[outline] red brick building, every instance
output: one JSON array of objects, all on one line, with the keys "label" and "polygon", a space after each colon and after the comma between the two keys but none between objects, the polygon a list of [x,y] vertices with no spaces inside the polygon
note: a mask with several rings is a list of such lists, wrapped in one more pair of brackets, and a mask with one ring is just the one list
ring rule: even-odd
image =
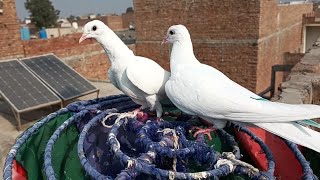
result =
[{"label": "red brick building", "polygon": [[174,24],[184,24],[190,31],[194,46],[195,54],[201,62],[211,65],[220,70],[232,79],[249,89],[255,92],[260,92],[270,86],[271,72],[271,66],[277,64],[283,64],[285,60],[283,55],[287,52],[300,52],[301,47],[302,15],[312,11],[312,4],[278,5],[278,0],[245,0],[241,1],[237,0],[225,0],[179,1],[163,0],[159,1],[149,0],[134,0],[135,18],[137,43],[136,44],[136,50],[137,54],[152,58],[168,69],[169,69],[169,47],[160,46],[160,43],[169,27]]},{"label": "red brick building", "polygon": [[18,19],[16,13],[15,1],[13,0],[3,0],[3,11],[0,15],[0,60],[2,59],[6,59],[18,57],[23,57],[23,48],[22,43],[20,40],[20,30],[19,32],[20,27],[18,23]]},{"label": "red brick building", "polygon": [[123,28],[124,28],[128,29],[129,27],[129,25],[134,25],[134,11],[130,8],[128,8],[125,14],[124,12],[122,15],[123,24],[122,22],[123,26]]},{"label": "red brick building", "polygon": [[[108,25],[111,29],[115,31],[129,29],[129,25],[132,24],[134,24],[134,13],[133,11],[129,11],[125,13],[123,13],[120,15],[111,15],[101,16],[94,19],[96,19],[101,21]],[[80,27],[83,27],[87,22],[94,20],[89,18],[87,19],[81,19],[76,21]]]},{"label": "red brick building", "polygon": [[[102,16],[95,18],[96,19],[101,21],[108,25],[112,30],[122,30],[124,29],[123,25],[123,21],[122,16],[114,15],[105,15],[107,16]],[[86,19],[82,19],[74,21],[77,22],[80,27],[82,27],[87,23],[90,21],[95,20],[93,19],[89,19],[90,18]]]}]

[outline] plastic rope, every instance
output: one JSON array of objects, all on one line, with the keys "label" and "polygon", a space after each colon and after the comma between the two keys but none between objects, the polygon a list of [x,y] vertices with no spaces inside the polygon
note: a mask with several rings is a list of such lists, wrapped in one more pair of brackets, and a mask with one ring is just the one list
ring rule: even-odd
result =
[{"label": "plastic rope", "polygon": [[[161,169],[157,168],[153,165],[144,162],[138,159],[132,158],[123,153],[120,149],[120,143],[116,138],[118,131],[119,127],[126,123],[130,124],[130,122],[135,122],[131,118],[127,123],[127,119],[122,119],[114,123],[108,137],[108,142],[110,145],[113,152],[117,158],[121,159],[122,162],[128,166],[128,164],[133,164],[135,165],[130,165],[135,167],[137,171],[147,174],[156,176],[158,178],[164,177],[168,178],[173,177],[177,179],[192,179],[205,178],[212,177],[217,178],[221,176],[224,176],[230,173],[230,169],[227,165],[223,165],[215,169],[207,171],[196,173],[191,173],[175,172]],[[271,174],[271,178],[269,178],[269,172],[256,173],[252,178],[257,179],[275,179]],[[249,172],[245,167],[243,171],[239,170],[236,172]],[[157,151],[151,144],[150,149]],[[273,169],[269,169],[270,172]],[[127,125],[130,127],[131,125]],[[145,128],[141,128],[141,130]],[[243,131],[245,132],[245,128]],[[240,167],[237,169],[241,169]],[[268,162],[271,164],[273,163]],[[257,140],[259,139],[254,139]]]},{"label": "plastic rope", "polygon": [[[240,160],[241,156],[239,147],[233,136],[222,130],[217,131],[221,139],[232,148],[232,152],[220,154],[211,147],[207,145],[203,134],[199,134],[196,141],[191,141],[186,138],[186,133],[194,124],[187,119],[191,116],[180,116],[185,121],[163,122],[148,121],[144,124],[138,121],[127,114],[117,114],[118,118],[114,123],[106,140],[115,157],[121,161],[126,168],[119,173],[116,179],[134,179],[141,174],[151,175],[161,179],[165,178],[170,179],[189,179],[212,178],[217,179],[222,176],[225,176],[231,173],[246,175],[253,179],[261,179],[274,180],[275,163],[271,152],[264,142],[249,130],[236,124],[231,124],[237,129],[249,135],[254,141],[258,143],[265,154],[268,161],[268,170],[264,172],[259,171],[252,166]],[[62,133],[73,124],[83,119],[87,114],[95,115],[84,127],[80,135],[78,143],[78,154],[81,164],[90,177],[94,179],[104,179],[111,180],[112,177],[101,174],[91,166],[84,152],[84,141],[89,132],[90,128],[94,127],[108,115],[112,113],[122,113],[133,109],[139,107],[130,100],[130,98],[124,95],[118,95],[86,101],[81,101],[70,104],[65,108],[49,115],[36,123],[28,129],[19,137],[9,153],[6,160],[4,170],[4,180],[12,180],[12,163],[17,152],[22,145],[41,127],[58,116],[65,113],[74,112],[73,116],[66,120],[53,134],[50,138],[45,149],[44,160],[44,168],[47,178],[51,180],[56,179],[51,160],[54,144]],[[136,135],[135,147],[140,153],[139,157],[131,157],[122,152],[120,143],[117,139],[117,135],[121,126],[125,131],[132,132]],[[306,180],[318,180],[314,174],[308,163],[295,144],[285,140],[285,141],[301,164],[304,174],[302,178]],[[192,173],[188,173],[188,160],[192,160],[197,163],[208,167],[207,171]],[[162,169],[154,165],[161,163],[161,158],[168,158],[175,159],[174,168],[178,171]]]},{"label": "plastic rope", "polygon": [[302,167],[304,175],[303,173],[303,176],[301,178],[305,180],[318,180],[318,177],[315,175],[314,174],[312,168],[311,170],[310,164],[305,158],[301,152],[298,148],[298,146],[292,142],[289,141],[285,139],[283,139],[284,141],[287,145],[292,151]]},{"label": "plastic rope", "polygon": [[[54,180],[56,179],[53,167],[52,166],[52,160],[51,162],[52,157],[52,153],[53,147],[55,143],[58,139],[61,133],[71,125],[75,122],[80,120],[87,114],[91,112],[99,113],[100,110],[95,109],[98,107],[102,107],[108,105],[112,105],[116,103],[121,102],[121,100],[117,99],[111,99],[113,100],[106,101],[102,103],[89,106],[81,108],[82,110],[71,117],[62,124],[53,134],[50,138],[46,146],[44,156],[44,168],[46,175],[49,180]],[[132,104],[128,106],[130,107],[137,107],[137,105],[131,103]],[[124,108],[126,107],[121,107]]]}]

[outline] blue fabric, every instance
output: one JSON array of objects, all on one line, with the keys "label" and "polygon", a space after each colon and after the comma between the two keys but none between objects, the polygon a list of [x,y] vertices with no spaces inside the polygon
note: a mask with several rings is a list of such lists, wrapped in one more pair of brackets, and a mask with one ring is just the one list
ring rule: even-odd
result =
[{"label": "blue fabric", "polygon": [[[148,121],[144,124],[134,119],[129,119],[125,118],[115,122],[116,116],[111,117],[108,124],[113,125],[111,129],[102,126],[101,122],[104,117],[110,113],[120,113],[132,110],[140,106],[135,104],[127,97],[122,95],[72,103],[64,109],[50,115],[37,123],[25,132],[18,138],[17,142],[9,154],[5,164],[4,179],[11,179],[12,172],[10,168],[16,152],[26,140],[42,126],[60,114],[72,112],[73,116],[68,119],[53,133],[46,146],[44,156],[45,161],[43,167],[48,179],[56,179],[56,173],[52,166],[52,150],[56,142],[64,131],[65,131],[72,125],[76,125],[80,133],[77,150],[79,159],[82,166],[89,176],[95,179],[167,179],[170,175],[169,169],[172,169],[172,162],[173,158],[177,158],[177,171],[174,175],[176,179],[192,179],[195,174],[190,172],[191,161],[206,169],[202,172],[208,177],[215,179],[231,174],[228,165],[223,165],[215,169],[214,166],[220,158],[222,158],[221,154],[208,144],[203,134],[201,134],[194,140],[189,138],[189,130],[195,124],[191,116],[186,116],[182,113],[179,117],[173,118],[181,121],[172,121],[156,122],[153,120]],[[231,124],[234,128],[247,134],[256,142],[259,144],[265,154],[268,161],[268,170],[265,172],[253,172],[248,168],[240,166],[235,166],[234,174],[245,175],[252,179],[274,179],[275,164],[271,152],[263,141],[246,128],[240,126],[235,124]],[[315,180],[317,179],[309,165],[295,144],[287,141],[286,142],[302,165],[304,172],[303,178],[309,180]],[[241,153],[238,145],[234,138],[224,130],[218,130],[218,135],[231,149],[236,159],[241,159]],[[172,133],[161,133],[166,128],[175,129],[178,136],[179,149],[174,149],[174,141]],[[130,161],[131,166],[127,167]]]}]

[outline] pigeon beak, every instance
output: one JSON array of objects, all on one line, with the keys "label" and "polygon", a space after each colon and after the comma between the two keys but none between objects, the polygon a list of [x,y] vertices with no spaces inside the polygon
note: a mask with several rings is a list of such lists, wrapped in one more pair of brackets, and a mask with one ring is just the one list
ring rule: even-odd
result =
[{"label": "pigeon beak", "polygon": [[164,37],[163,41],[161,42],[161,46],[162,45],[168,42],[169,38],[167,35],[166,37]]},{"label": "pigeon beak", "polygon": [[79,40],[79,44],[86,39],[89,38],[88,35],[89,34],[82,34],[81,38]]}]

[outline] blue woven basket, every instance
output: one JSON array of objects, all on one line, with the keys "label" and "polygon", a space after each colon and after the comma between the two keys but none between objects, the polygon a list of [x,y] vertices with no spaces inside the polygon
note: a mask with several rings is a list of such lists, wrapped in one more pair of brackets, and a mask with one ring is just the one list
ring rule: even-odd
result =
[{"label": "blue woven basket", "polygon": [[[230,174],[230,169],[228,165],[223,165],[214,169],[214,166],[223,156],[205,143],[206,141],[203,135],[199,135],[197,141],[190,140],[187,136],[188,128],[191,126],[188,121],[159,122],[151,121],[143,123],[131,118],[125,118],[119,119],[115,116],[110,118],[110,122],[115,124],[110,128],[106,128],[101,125],[100,121],[108,115],[112,113],[120,113],[133,110],[139,106],[134,103],[127,96],[119,95],[92,100],[76,102],[69,105],[65,108],[49,115],[36,123],[20,136],[8,154],[5,164],[4,171],[4,179],[7,180],[15,179],[16,170],[14,166],[17,156],[21,158],[20,166],[25,169],[29,169],[26,174],[39,179],[56,179],[67,178],[70,171],[75,171],[71,173],[76,179],[146,179],[151,178],[166,179],[170,178],[183,179],[195,179],[199,177],[209,177],[216,178]],[[237,129],[246,133],[255,141],[259,144],[266,155],[269,163],[267,172],[253,172],[249,168],[238,165],[233,170],[233,174],[245,175],[253,179],[274,179],[273,175],[275,166],[271,152],[268,148],[260,139],[247,129],[233,124]],[[23,159],[20,157],[23,149],[30,140],[38,137],[40,132],[60,116],[66,117],[61,124],[54,129],[51,128],[52,134],[40,143],[45,144],[44,148],[40,150],[38,155],[30,159]],[[65,144],[66,147],[71,146],[76,148],[76,160],[69,157],[70,152],[62,152],[56,149],[59,140],[68,136],[69,131],[77,129],[78,133],[72,144]],[[304,179],[312,180],[316,178],[313,173],[307,162],[294,144],[287,142],[290,148],[294,151],[302,165],[305,173]],[[221,130],[217,132],[222,140],[230,146],[235,158],[240,159],[240,150],[235,140],[225,131]],[[68,156],[60,156],[70,158],[70,162],[78,162],[72,165],[80,168],[76,169],[62,169],[69,166],[57,167],[57,156],[54,152],[59,152],[68,154]],[[166,128],[174,129],[179,137],[180,148],[176,149],[173,148],[173,134],[158,133]],[[189,172],[190,168],[189,160],[202,164],[206,164],[208,169],[200,173],[194,172]],[[172,171],[166,166],[165,159],[176,160],[177,172]],[[41,162],[37,166],[29,167],[24,167],[23,164],[28,164],[28,161]],[[29,170],[33,168],[39,171],[33,170]],[[66,116],[69,112],[70,116]]]}]

